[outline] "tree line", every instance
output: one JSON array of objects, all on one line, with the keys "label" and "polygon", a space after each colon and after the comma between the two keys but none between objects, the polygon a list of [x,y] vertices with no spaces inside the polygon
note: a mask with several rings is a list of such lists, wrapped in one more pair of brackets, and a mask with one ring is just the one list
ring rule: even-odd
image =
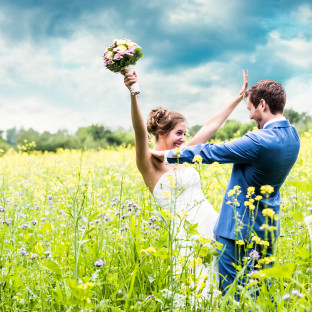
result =
[{"label": "tree line", "polygon": [[[121,127],[114,131],[102,125],[95,124],[87,127],[82,127],[77,130],[75,134],[69,134],[67,130],[60,130],[55,133],[51,133],[47,131],[40,133],[31,128],[27,130],[12,128],[5,131],[0,131],[0,147],[4,152],[12,148],[25,150],[25,145],[30,142],[35,142],[35,145],[28,145],[28,148],[40,151],[48,151],[55,152],[58,148],[69,149],[94,149],[112,147],[116,147],[121,145],[132,146],[135,144],[133,129],[126,130]],[[229,140],[235,137],[241,136],[248,132],[253,130],[256,125],[253,121],[245,124],[235,120],[228,120],[215,134],[210,140],[221,141]],[[301,133],[312,128],[312,117],[305,112],[299,113],[291,109],[287,109],[283,112],[285,116]],[[194,125],[188,129],[188,136],[193,137],[202,125]]]}]

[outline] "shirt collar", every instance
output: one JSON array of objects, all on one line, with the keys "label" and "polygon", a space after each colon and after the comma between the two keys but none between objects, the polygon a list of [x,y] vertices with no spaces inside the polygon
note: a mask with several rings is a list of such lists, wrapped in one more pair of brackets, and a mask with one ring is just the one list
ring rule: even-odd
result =
[{"label": "shirt collar", "polygon": [[263,129],[265,129],[265,127],[274,122],[279,121],[285,120],[287,119],[283,116],[281,116],[270,120],[264,124]]}]

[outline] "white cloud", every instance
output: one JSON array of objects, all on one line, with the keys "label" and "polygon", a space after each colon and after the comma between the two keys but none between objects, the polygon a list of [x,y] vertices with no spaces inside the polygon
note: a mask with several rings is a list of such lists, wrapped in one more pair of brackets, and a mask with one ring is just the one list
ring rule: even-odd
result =
[{"label": "white cloud", "polygon": [[312,64],[312,40],[308,40],[304,38],[296,37],[289,40],[282,39],[279,32],[273,32],[270,34],[270,38],[267,49],[271,46],[274,50],[275,54],[286,61],[294,65],[300,66],[301,68],[306,69],[310,68]]},{"label": "white cloud", "polygon": [[285,87],[287,95],[287,101],[286,108],[291,108],[299,112],[308,112],[311,116],[312,114],[312,74],[308,77],[297,76],[290,79],[285,83]]},{"label": "white cloud", "polygon": [[167,10],[164,21],[169,24],[168,32],[172,27],[175,28],[201,27],[208,26],[213,27],[214,31],[217,32],[222,30],[231,28],[233,32],[235,22],[237,22],[236,13],[240,11],[241,3],[237,1],[221,1],[217,2],[213,0],[195,0],[191,1],[176,1],[176,5],[169,10]]},{"label": "white cloud", "polygon": [[295,19],[297,23],[302,23],[307,24],[312,22],[312,7],[307,4],[303,4],[298,7],[298,9],[291,14],[291,18]]},{"label": "white cloud", "polygon": [[[46,131],[55,132],[60,129],[66,129],[73,133],[80,127],[84,126],[88,126],[95,123],[104,124],[107,126],[115,126],[110,122],[116,118],[110,114],[107,107],[103,106],[89,111],[77,111],[67,108],[60,108],[47,104],[44,99],[41,99],[36,97],[24,98],[20,100],[12,99],[8,99],[1,97],[0,100],[0,115],[6,117],[1,119],[1,129],[6,129],[14,127],[18,128],[32,128],[41,132]],[[120,118],[120,122],[123,123],[127,121]]]}]

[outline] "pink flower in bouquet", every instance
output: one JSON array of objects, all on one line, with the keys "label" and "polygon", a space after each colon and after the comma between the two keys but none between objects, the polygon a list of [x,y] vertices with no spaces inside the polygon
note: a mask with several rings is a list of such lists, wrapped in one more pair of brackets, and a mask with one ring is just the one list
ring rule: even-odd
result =
[{"label": "pink flower in bouquet", "polygon": [[116,60],[120,59],[122,56],[120,53],[117,53],[115,54],[113,59]]}]

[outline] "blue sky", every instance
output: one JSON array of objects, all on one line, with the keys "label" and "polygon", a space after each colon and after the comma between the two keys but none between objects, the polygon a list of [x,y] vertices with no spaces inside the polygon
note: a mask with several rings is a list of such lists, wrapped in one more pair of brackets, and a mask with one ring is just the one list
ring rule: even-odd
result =
[{"label": "blue sky", "polygon": [[[113,128],[120,126],[127,128],[131,126],[129,95],[121,76],[104,69],[102,57],[105,49],[114,39],[127,38],[137,42],[143,49],[145,57],[138,62],[137,71],[142,92],[140,102],[145,118],[152,107],[162,106],[181,111],[187,117],[190,126],[202,123],[218,109],[227,103],[239,91],[241,84],[241,68],[249,69],[249,86],[262,79],[271,79],[279,81],[285,86],[287,94],[287,107],[312,114],[312,1],[260,1],[234,0],[230,1],[192,0],[160,0],[154,1],[132,0],[88,0],[13,1],[0,0],[0,105],[1,131],[14,127],[34,128],[39,131],[65,129],[74,132],[79,127],[97,123]],[[249,117],[243,101],[230,118],[247,122]]]}]

